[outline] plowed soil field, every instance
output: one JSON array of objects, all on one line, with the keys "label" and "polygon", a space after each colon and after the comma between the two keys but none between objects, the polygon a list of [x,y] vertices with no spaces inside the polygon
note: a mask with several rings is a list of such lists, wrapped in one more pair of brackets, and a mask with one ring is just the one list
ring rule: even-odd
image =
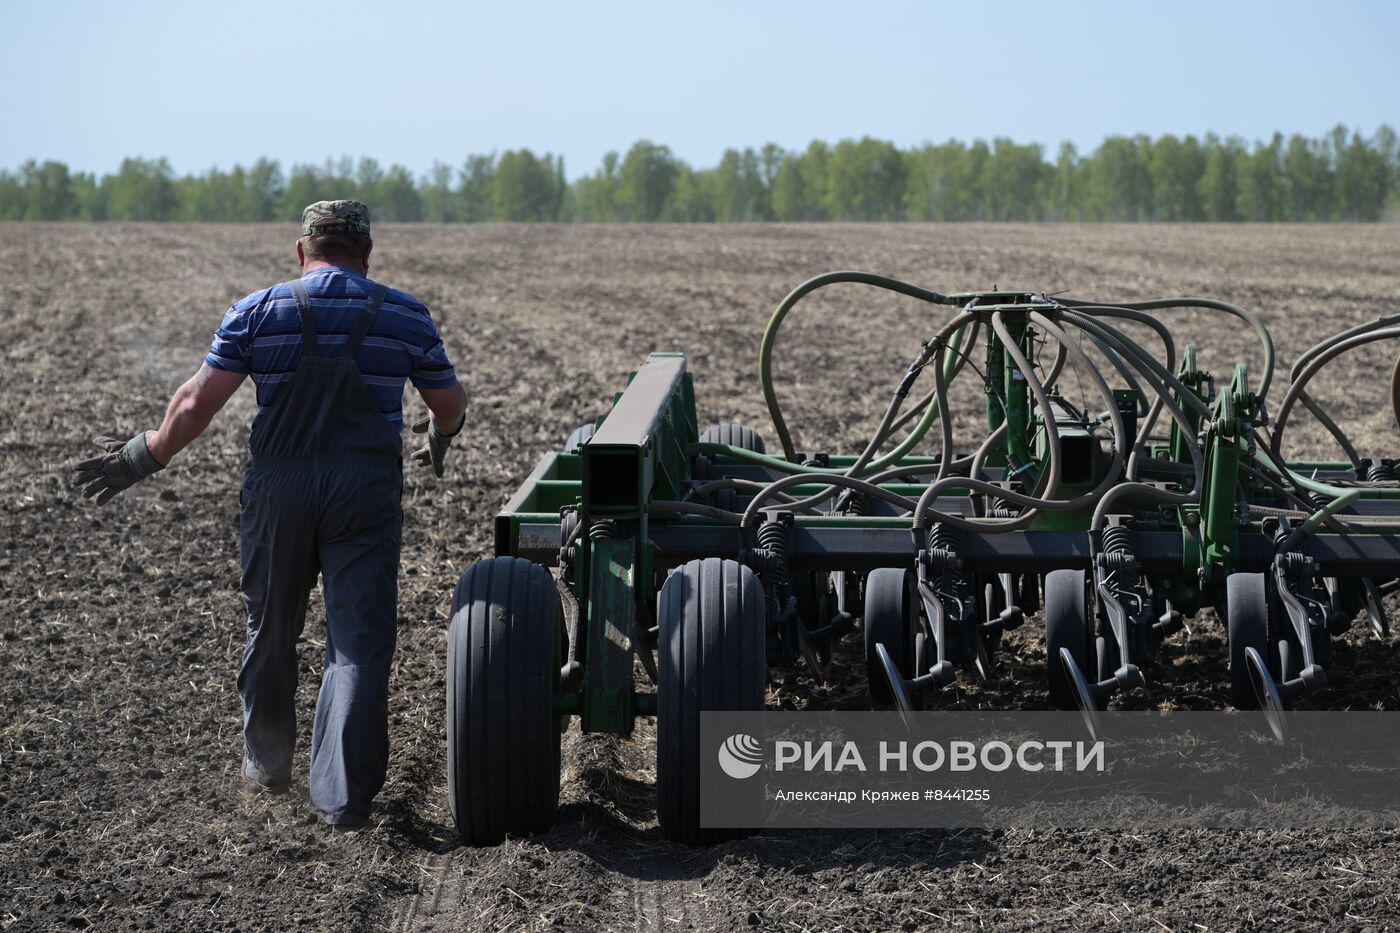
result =
[{"label": "plowed soil field", "polygon": [[[305,752],[323,648],[316,600],[301,651],[303,734],[292,794],[249,796],[238,782],[241,722],[235,680],[244,635],[237,560],[238,486],[253,409],[251,386],[242,389],[206,435],[161,474],[100,509],[72,494],[63,468],[99,433],[125,437],[158,423],[169,393],[196,369],[224,309],[238,296],[295,274],[292,226],[0,226],[0,477],[0,927],[19,929],[462,930],[865,930],[942,928],[1383,929],[1400,925],[1400,833],[1165,831],[1144,825],[1138,832],[775,832],[701,851],[663,842],[655,825],[653,729],[645,721],[630,739],[567,734],[562,811],[551,833],[484,851],[460,846],[445,805],[444,659],[450,595],[457,573],[490,550],[492,516],[541,454],[599,412],[649,350],[685,350],[696,378],[702,424],[735,419],[770,433],[756,383],[756,345],[768,313],[788,289],[809,276],[841,267],[883,272],[944,291],[1018,287],[1110,300],[1205,293],[1264,313],[1286,363],[1322,336],[1400,308],[1400,228],[1215,226],[386,227],[378,230],[372,275],[414,293],[431,307],[471,398],[470,425],[441,480],[407,469],[398,656],[392,680],[391,771],[368,830],[331,834],[305,798]],[[801,307],[778,345],[780,393],[802,449],[856,450],[909,361],[947,311],[843,285]],[[1400,456],[1386,391],[1392,357],[1372,345],[1321,374],[1314,389],[1369,455]],[[1227,703],[1221,626],[1204,615],[1173,641],[1146,703],[1167,708],[1219,708]],[[1400,651],[1353,630],[1329,667],[1334,685],[1308,701],[1324,708],[1400,708]],[[1043,707],[1043,652],[1034,621],[1014,634],[996,680],[950,694],[950,705]],[[832,684],[780,673],[771,703],[855,709],[866,703],[855,638],[847,639]],[[1201,364],[1226,378],[1235,359],[1261,364],[1249,331],[1208,313],[1171,312],[1172,328],[1201,345]],[[958,446],[979,441],[983,396],[974,378],[956,386]],[[1288,454],[1333,457],[1322,433],[1299,415]]]}]

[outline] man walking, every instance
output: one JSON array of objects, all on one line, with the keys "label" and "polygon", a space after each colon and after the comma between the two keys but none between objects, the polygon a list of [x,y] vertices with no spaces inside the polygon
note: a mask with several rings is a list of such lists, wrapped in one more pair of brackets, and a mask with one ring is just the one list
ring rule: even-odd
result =
[{"label": "man walking", "polygon": [[384,784],[388,760],[387,689],[397,624],[397,582],[402,522],[401,409],[404,380],[411,380],[432,414],[414,426],[428,441],[413,457],[443,476],[443,456],[465,419],[465,396],[424,305],[367,277],[372,244],[368,208],[360,202],[321,201],[306,207],[297,252],[301,278],[251,294],[228,310],[199,372],[175,392],[160,427],[125,440],[98,438],[106,453],[78,464],[73,482],[100,504],[166,466],[174,455],[200,435],[250,372],[255,382],[258,408],[249,439],[251,458],[241,492],[242,587],[248,611],[248,637],[238,681],[244,712],[244,780],[278,792],[289,787],[295,737],[296,643],[303,628],[310,590],[321,576],[327,618],[325,669],[314,718],[309,782],[311,799],[332,826],[348,828],[365,824],[373,798]]}]

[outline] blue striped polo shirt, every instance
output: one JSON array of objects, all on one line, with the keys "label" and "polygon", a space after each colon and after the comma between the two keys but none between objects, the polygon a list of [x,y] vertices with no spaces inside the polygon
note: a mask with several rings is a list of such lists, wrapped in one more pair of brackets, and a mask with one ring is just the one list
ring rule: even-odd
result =
[{"label": "blue striped polo shirt", "polygon": [[[458,380],[426,306],[407,294],[391,288],[355,356],[358,368],[375,402],[397,430],[403,428],[402,397],[406,378],[417,388],[451,388]],[[286,283],[252,293],[232,306],[225,315],[205,360],[212,367],[253,376],[259,408],[266,406],[277,388],[295,373],[301,354],[301,324],[292,290]],[[318,345],[323,353],[332,353],[345,343],[375,282],[348,269],[322,266],[302,276],[315,314]]]}]

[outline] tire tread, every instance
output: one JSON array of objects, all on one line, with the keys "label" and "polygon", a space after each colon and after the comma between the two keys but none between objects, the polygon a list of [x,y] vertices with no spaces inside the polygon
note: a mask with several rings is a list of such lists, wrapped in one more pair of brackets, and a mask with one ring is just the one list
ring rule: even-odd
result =
[{"label": "tire tread", "polygon": [[558,808],[560,737],[552,708],[558,670],[557,643],[562,624],[562,609],[552,576],[545,568],[517,558],[501,557],[477,562],[461,575],[454,596],[448,655],[448,775],[450,808],[462,839],[470,845],[496,845],[508,836],[542,832],[552,825]]},{"label": "tire tread", "polygon": [[687,563],[665,580],[658,602],[660,633],[657,739],[657,809],[663,837],[686,844],[707,844],[746,834],[743,830],[702,829],[699,824],[700,762],[700,711],[762,710],[766,675],[764,651],[765,606],[763,588],[752,571],[732,560],[708,558]]}]

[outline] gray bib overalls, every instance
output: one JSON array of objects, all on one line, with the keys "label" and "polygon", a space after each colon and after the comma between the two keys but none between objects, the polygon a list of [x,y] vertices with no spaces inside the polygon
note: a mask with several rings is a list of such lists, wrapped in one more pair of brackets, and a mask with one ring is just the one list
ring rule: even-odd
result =
[{"label": "gray bib overalls", "polygon": [[388,761],[387,686],[396,637],[398,568],[401,537],[402,439],[375,404],[359,371],[354,357],[388,289],[376,284],[343,349],[331,355],[318,348],[315,316],[303,282],[291,282],[302,326],[301,356],[295,372],[256,415],[250,437],[251,462],[243,484],[241,519],[242,588],[248,608],[248,638],[238,682],[244,708],[245,750],[250,761],[270,777],[289,778],[296,733],[297,641],[302,631],[311,588],[321,575],[327,621],[324,672],[314,719],[309,780],[311,801],[332,819],[366,816],[372,799],[384,783]]}]

